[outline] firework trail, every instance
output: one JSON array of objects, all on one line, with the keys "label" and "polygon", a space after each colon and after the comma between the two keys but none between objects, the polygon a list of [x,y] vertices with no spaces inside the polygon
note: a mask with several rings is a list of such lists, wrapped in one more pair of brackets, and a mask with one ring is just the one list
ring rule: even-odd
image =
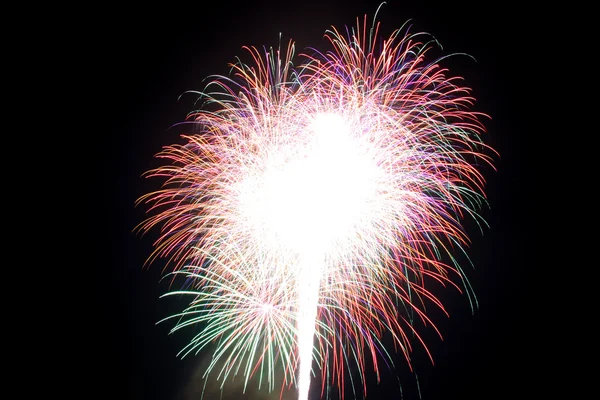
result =
[{"label": "firework trail", "polygon": [[[300,56],[302,62],[296,67],[293,41],[284,49],[246,48],[253,61],[233,64],[231,77],[215,77],[202,94],[207,103],[188,116],[197,132],[182,136],[186,144],[167,146],[157,155],[167,162],[146,175],[164,179],[162,188],[137,200],[148,204],[150,216],[138,227],[143,232],[159,226],[161,233],[149,262],[165,256],[171,268],[170,276],[186,278],[182,288],[166,295],[189,295],[190,303],[181,313],[168,317],[176,320],[173,331],[197,324],[203,328],[180,353],[184,356],[214,344],[215,350],[207,371],[223,381],[242,374],[245,386],[254,375],[270,389],[297,387],[299,400],[307,400],[313,360],[322,372],[322,385],[337,385],[343,398],[346,374],[352,364],[359,369],[360,382],[350,382],[366,391],[365,369],[371,364],[378,376],[382,361],[391,362],[391,357],[381,341],[388,334],[409,363],[413,340],[421,341],[413,325],[416,319],[435,327],[426,315],[426,304],[445,308],[425,284],[432,280],[458,288],[475,301],[465,276],[452,254],[470,243],[460,221],[467,215],[484,224],[477,212],[484,203],[484,178],[477,168],[483,164],[492,165],[493,150],[481,141],[483,115],[471,110],[474,100],[457,77],[450,77],[438,60],[427,62],[427,53],[434,41],[426,34],[411,34],[405,25],[384,40],[378,37],[378,23],[367,28],[367,18],[353,30],[342,33],[334,28],[325,34],[332,49]],[[284,371],[283,382],[276,382],[275,371]]]}]

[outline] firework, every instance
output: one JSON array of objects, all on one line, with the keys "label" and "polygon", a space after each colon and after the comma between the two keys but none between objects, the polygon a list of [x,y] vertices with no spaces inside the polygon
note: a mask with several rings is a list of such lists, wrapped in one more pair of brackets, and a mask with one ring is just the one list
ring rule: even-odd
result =
[{"label": "firework", "polygon": [[[371,364],[378,376],[382,358],[392,361],[381,339],[388,334],[409,363],[413,340],[421,341],[413,324],[417,318],[434,327],[424,310],[427,303],[445,309],[426,283],[432,280],[457,287],[475,301],[465,276],[453,255],[470,243],[461,222],[466,215],[485,224],[477,212],[485,202],[483,177],[476,167],[483,163],[492,165],[493,151],[481,141],[483,114],[471,111],[474,101],[458,77],[449,76],[438,60],[428,62],[427,53],[435,41],[425,34],[411,34],[405,25],[383,40],[378,37],[378,23],[368,29],[366,20],[344,35],[334,28],[326,33],[331,50],[300,55],[297,67],[293,41],[277,49],[246,48],[252,62],[234,64],[231,76],[214,78],[201,94],[206,102],[188,118],[198,130],[183,136],[185,143],[166,147],[158,155],[166,163],[146,175],[163,179],[163,187],[137,200],[148,204],[151,215],[139,227],[143,232],[159,226],[161,233],[149,262],[160,256],[168,259],[172,275],[184,277],[183,287],[166,295],[189,295],[189,304],[182,312],[166,319],[175,319],[174,331],[196,324],[203,328],[181,352],[181,356],[199,352],[210,344],[216,347],[207,371],[223,381],[241,373],[247,385],[253,375],[270,389],[297,387],[300,400],[307,400],[313,361],[321,371],[323,385],[337,385],[343,398],[346,375],[351,365],[358,368],[362,389],[366,393],[365,370]],[[283,381],[276,381],[275,371],[283,371]]]}]

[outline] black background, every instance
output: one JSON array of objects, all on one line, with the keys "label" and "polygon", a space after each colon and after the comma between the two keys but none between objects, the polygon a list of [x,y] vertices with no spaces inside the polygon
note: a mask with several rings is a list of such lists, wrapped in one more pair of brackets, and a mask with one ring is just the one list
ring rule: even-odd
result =
[{"label": "black background", "polygon": [[[170,128],[192,110],[194,97],[178,97],[188,90],[201,90],[207,75],[228,73],[227,65],[242,53],[241,46],[276,46],[281,32],[284,40],[293,39],[299,52],[309,46],[320,48],[326,44],[322,34],[330,27],[354,26],[358,17],[373,16],[380,2],[374,1],[265,2],[260,1],[183,4],[171,2],[127,8],[106,5],[98,8],[98,21],[90,27],[95,33],[86,62],[94,73],[88,77],[98,92],[98,125],[102,130],[93,144],[95,181],[90,198],[96,203],[91,218],[97,248],[93,318],[89,337],[95,354],[81,353],[81,361],[93,365],[83,382],[95,397],[160,400],[188,400],[199,385],[194,372],[202,357],[180,360],[175,355],[190,337],[191,331],[168,336],[169,325],[155,323],[182,306],[176,302],[158,299],[168,286],[160,282],[161,265],[142,268],[156,235],[140,236],[132,231],[144,217],[144,207],[134,207],[135,199],[157,186],[140,176],[158,163],[154,156],[162,146],[178,142],[182,129]],[[486,141],[500,153],[496,172],[486,171],[489,208],[481,212],[490,225],[481,235],[475,226],[467,225],[473,244],[467,251],[476,269],[465,268],[481,304],[472,316],[466,297],[450,291],[440,294],[452,316],[434,318],[444,338],[443,342],[431,332],[423,332],[434,360],[434,365],[416,345],[414,363],[423,400],[526,398],[539,398],[542,389],[532,371],[540,371],[535,305],[534,268],[529,261],[529,187],[531,182],[528,125],[524,113],[529,100],[526,93],[534,83],[534,57],[531,49],[538,36],[535,16],[509,3],[407,2],[393,0],[383,6],[378,16],[384,36],[411,18],[414,31],[425,31],[435,36],[444,48],[440,54],[466,53],[476,58],[452,57],[445,64],[454,75],[462,75],[478,100],[476,109],[489,114]],[[396,379],[386,371],[379,386],[369,374],[368,399],[400,398]],[[407,400],[418,399],[415,376],[409,372],[399,356],[396,371]],[[248,399],[277,398],[279,393],[249,391],[245,396],[234,385],[223,394],[223,399]],[[318,392],[311,392],[311,399],[318,399]]]}]

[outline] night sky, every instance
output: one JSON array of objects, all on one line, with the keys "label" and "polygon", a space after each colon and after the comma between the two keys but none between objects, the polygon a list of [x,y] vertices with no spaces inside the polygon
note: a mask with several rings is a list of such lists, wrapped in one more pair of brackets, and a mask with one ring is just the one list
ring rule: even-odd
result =
[{"label": "night sky", "polygon": [[[89,377],[91,393],[130,400],[191,400],[201,385],[195,377],[203,356],[181,360],[175,356],[193,333],[190,329],[168,336],[170,325],[155,323],[186,305],[179,301],[159,299],[168,286],[161,281],[161,263],[144,270],[143,265],[157,233],[142,236],[132,231],[144,217],[144,207],[133,207],[138,196],[157,188],[158,181],[141,178],[143,172],[159,165],[154,156],[164,145],[178,142],[182,129],[172,127],[194,109],[195,96],[178,97],[188,90],[203,90],[203,79],[212,74],[227,75],[229,63],[242,53],[241,46],[276,46],[281,32],[284,40],[294,39],[298,53],[310,46],[321,48],[327,45],[322,34],[330,27],[355,26],[356,18],[375,14],[379,1],[329,0],[300,2],[266,1],[217,1],[207,10],[201,1],[183,6],[176,2],[149,3],[138,9],[107,8],[98,11],[101,18],[92,58],[102,102],[102,133],[95,144],[97,182],[92,199],[97,202],[94,227],[98,249],[93,337],[94,353]],[[525,399],[538,391],[528,373],[536,365],[533,350],[535,317],[530,316],[532,292],[527,250],[527,199],[529,177],[526,169],[525,95],[529,50],[523,43],[535,31],[526,14],[513,12],[515,5],[478,3],[463,6],[460,1],[440,4],[392,0],[380,10],[381,31],[387,35],[411,18],[414,30],[432,33],[443,46],[443,51],[435,54],[466,53],[476,58],[452,57],[445,62],[453,75],[462,75],[477,99],[476,109],[490,115],[485,141],[500,153],[496,172],[486,171],[489,208],[481,210],[490,227],[481,234],[472,222],[466,225],[473,244],[467,251],[476,268],[464,267],[481,305],[472,315],[467,298],[450,289],[439,293],[452,316],[433,315],[444,338],[443,342],[429,328],[422,331],[435,362],[434,366],[417,344],[413,360],[422,400]],[[406,400],[419,399],[416,380],[398,355],[396,372],[384,372],[379,386],[370,375],[368,399],[399,399],[397,374]],[[235,383],[229,386],[222,399],[275,399],[279,393],[256,392],[253,388],[244,396]],[[319,399],[317,390],[310,399]]]}]

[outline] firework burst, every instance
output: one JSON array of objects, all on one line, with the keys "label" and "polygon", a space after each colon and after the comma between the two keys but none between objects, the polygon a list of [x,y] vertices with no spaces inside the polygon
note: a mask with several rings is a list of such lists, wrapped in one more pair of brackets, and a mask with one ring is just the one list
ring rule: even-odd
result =
[{"label": "firework burst", "polygon": [[[146,175],[164,179],[163,188],[139,198],[152,215],[138,227],[144,232],[158,226],[162,230],[149,261],[166,256],[173,275],[185,277],[184,289],[170,291],[167,295],[189,295],[189,305],[180,313],[167,318],[176,320],[174,331],[199,323],[202,329],[180,353],[196,353],[213,343],[216,347],[206,374],[214,373],[223,381],[241,373],[246,383],[255,375],[271,389],[297,387],[300,400],[307,399],[313,360],[321,371],[323,385],[337,385],[343,398],[346,373],[352,364],[359,369],[362,390],[366,393],[365,370],[371,364],[378,376],[383,357],[392,360],[381,339],[387,333],[409,362],[414,338],[421,341],[414,327],[415,317],[434,327],[424,310],[427,303],[445,308],[427,286],[429,279],[457,287],[475,301],[467,281],[453,254],[470,243],[460,221],[467,215],[484,224],[477,212],[485,202],[484,179],[476,167],[483,163],[492,165],[493,151],[481,141],[483,115],[471,110],[474,100],[457,77],[450,77],[438,60],[427,62],[427,53],[434,41],[425,34],[411,34],[405,26],[383,40],[378,37],[378,23],[367,29],[367,19],[345,35],[334,29],[325,33],[332,50],[300,56],[301,62],[296,68],[293,42],[284,49],[261,50],[249,47],[252,63],[235,63],[231,77],[215,77],[202,94],[207,103],[188,117],[199,130],[184,137],[186,144],[167,146],[157,155],[167,162]],[[283,382],[276,382],[275,371],[284,371]]]}]

